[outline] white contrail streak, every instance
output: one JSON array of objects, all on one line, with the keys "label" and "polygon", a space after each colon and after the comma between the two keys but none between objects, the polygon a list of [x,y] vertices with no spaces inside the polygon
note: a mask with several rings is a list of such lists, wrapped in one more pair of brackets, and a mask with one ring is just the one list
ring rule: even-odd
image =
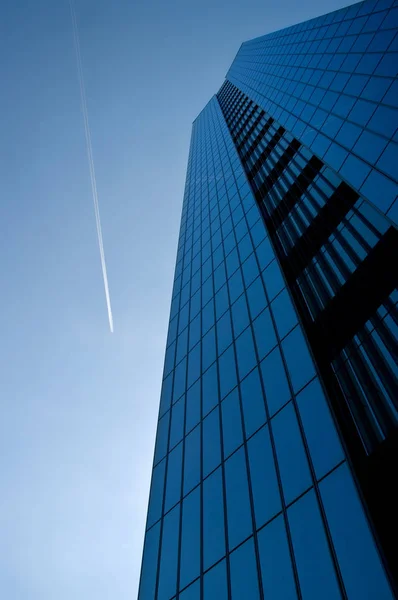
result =
[{"label": "white contrail streak", "polygon": [[76,14],[73,0],[69,0],[73,29],[75,49],[81,100],[81,109],[83,117],[85,131],[86,147],[90,174],[92,193],[95,215],[98,240],[105,293],[108,315],[110,330],[113,334],[113,318],[110,297],[102,233],[96,179],[93,156],[90,130],[88,116],[87,104],[84,81],[82,63],[80,44]]}]

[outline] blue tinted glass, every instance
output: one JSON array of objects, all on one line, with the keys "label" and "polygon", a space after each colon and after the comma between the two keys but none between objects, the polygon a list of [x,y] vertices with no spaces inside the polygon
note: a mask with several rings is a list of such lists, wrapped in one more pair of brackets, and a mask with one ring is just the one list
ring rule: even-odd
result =
[{"label": "blue tinted glass", "polygon": [[232,343],[232,337],[231,316],[229,311],[225,313],[217,323],[217,333],[218,351],[219,355],[223,353],[226,348]]},{"label": "blue tinted glass", "polygon": [[271,308],[272,306],[273,313],[280,338],[283,338],[297,323],[297,317],[288,293],[285,288],[272,303]]},{"label": "blue tinted glass", "polygon": [[272,450],[268,427],[264,427],[251,438],[248,443],[248,452],[255,516],[257,528],[265,523],[281,510],[281,502]]},{"label": "blue tinted glass", "polygon": [[253,252],[246,261],[242,264],[243,277],[246,287],[247,288],[259,275],[259,270],[256,258]]},{"label": "blue tinted glass", "polygon": [[181,493],[182,462],[182,443],[181,443],[173,449],[168,455],[167,476],[166,481],[165,512],[167,512],[175,503],[179,501]]},{"label": "blue tinted glass", "polygon": [[218,402],[218,390],[217,369],[217,365],[215,362],[204,374],[202,380],[202,390],[203,398],[202,396],[203,415],[206,415]]},{"label": "blue tinted glass", "polygon": [[214,300],[210,300],[202,310],[202,333],[203,335],[209,330],[212,325],[214,325],[215,320],[214,309]]},{"label": "blue tinted glass", "polygon": [[281,357],[279,348],[275,348],[260,364],[265,391],[267,405],[271,416],[285,404],[291,398],[286,374]]},{"label": "blue tinted glass", "polygon": [[312,489],[288,509],[288,517],[291,533],[299,580],[303,598],[322,598],[326,600],[340,600],[341,597],[329,549],[325,532],[316,498]]},{"label": "blue tinted glass", "polygon": [[228,524],[229,544],[232,549],[252,533],[252,523],[249,496],[245,452],[242,447],[225,462],[226,494]]},{"label": "blue tinted glass", "polygon": [[273,259],[275,256],[269,238],[267,238],[257,247],[256,252],[259,262],[261,270],[265,269]]},{"label": "blue tinted glass", "polygon": [[160,527],[160,523],[159,523],[146,533],[143,554],[139,592],[138,596],[138,600],[145,600],[155,597],[155,593],[156,577],[159,545]]},{"label": "blue tinted glass", "polygon": [[197,343],[200,339],[201,335],[201,318],[200,314],[197,316],[191,321],[189,331],[189,349],[192,349]]},{"label": "blue tinted glass", "polygon": [[203,459],[203,477],[205,477],[220,464],[221,460],[220,426],[219,417],[219,411],[217,407],[203,420],[203,439],[204,441],[202,449]]},{"label": "blue tinted glass", "polygon": [[[174,366],[175,362],[175,351],[176,345],[174,341],[168,348],[167,347],[165,358],[164,371],[164,375],[167,375],[171,370]],[[177,358],[177,362],[181,357],[182,359],[183,354],[180,358]]]},{"label": "blue tinted glass", "polygon": [[225,397],[235,386],[237,384],[235,362],[233,347],[229,347],[223,354],[219,359],[220,371],[220,383],[221,399]]},{"label": "blue tinted glass", "polygon": [[297,402],[312,460],[317,478],[321,477],[330,470],[344,458],[341,446],[336,430],[327,402],[317,378],[307,386],[297,397]]},{"label": "blue tinted glass", "polygon": [[286,503],[290,503],[308,488],[312,485],[312,481],[301,435],[292,403],[289,403],[285,408],[276,415],[272,421],[272,429],[274,434],[276,451]]},{"label": "blue tinted glass", "polygon": [[183,502],[182,509],[181,551],[180,552],[180,589],[187,585],[199,575],[200,565],[200,491],[198,487],[197,489],[187,496]]},{"label": "blue tinted glass", "polygon": [[253,323],[254,335],[260,360],[267,354],[269,353],[276,344],[277,340],[269,309],[266,309],[257,317]]},{"label": "blue tinted glass", "polygon": [[169,428],[170,411],[169,411],[160,419],[159,419],[156,436],[156,445],[154,458],[154,462],[157,463],[160,459],[164,457],[167,451]]},{"label": "blue tinted glass", "polygon": [[232,304],[242,293],[244,289],[243,285],[243,281],[240,268],[238,271],[237,270],[228,281],[230,294],[230,300]]},{"label": "blue tinted glass", "polygon": [[227,285],[224,285],[215,296],[216,309],[216,313],[217,319],[227,310],[229,306],[229,302]]},{"label": "blue tinted glass", "polygon": [[[199,483],[200,477],[200,447],[201,443],[200,436],[200,426],[197,426],[190,434],[186,436],[185,441],[184,473],[184,495]],[[166,479],[169,480],[169,472]]]},{"label": "blue tinted glass", "polygon": [[220,468],[203,481],[203,555],[204,569],[208,568],[218,560],[225,554],[224,514],[223,505],[223,499],[221,473],[221,469]]},{"label": "blue tinted glass", "polygon": [[253,539],[249,539],[246,543],[241,546],[231,554],[230,558],[231,572],[231,590],[232,600],[241,600],[245,598],[252,600],[259,600],[260,596],[259,592],[257,571]]},{"label": "blue tinted glass", "polygon": [[182,398],[172,406],[171,413],[170,441],[170,448],[172,448],[183,438],[185,403],[184,398]]},{"label": "blue tinted glass", "polygon": [[179,363],[183,357],[184,357],[187,352],[188,336],[188,328],[187,328],[183,330],[183,332],[178,336],[177,341],[177,347],[176,362]]},{"label": "blue tinted glass", "polygon": [[243,409],[246,437],[250,437],[266,420],[266,416],[263,392],[262,391],[258,369],[256,367],[241,383],[242,405]]},{"label": "blue tinted glass", "polygon": [[231,394],[225,398],[221,404],[222,416],[223,443],[224,447],[224,456],[227,457],[237,448],[243,443],[243,438],[241,416],[238,393],[236,388]]},{"label": "blue tinted glass", "polygon": [[173,402],[179,399],[185,390],[186,382],[186,357],[177,366],[175,370],[174,384],[173,397]]},{"label": "blue tinted glass", "polygon": [[165,472],[166,460],[162,460],[153,470],[150,493],[147,520],[147,527],[151,526],[154,523],[161,517],[162,506],[163,502],[163,496]]},{"label": "blue tinted glass", "polygon": [[204,600],[228,600],[228,589],[227,582],[226,563],[224,559],[204,575]]},{"label": "blue tinted glass", "polygon": [[200,343],[192,349],[188,355],[188,387],[192,385],[196,381],[200,375]]},{"label": "blue tinted glass", "polygon": [[173,379],[173,372],[164,379],[162,386],[159,414],[161,416],[169,409],[171,402],[172,391]]},{"label": "blue tinted glass", "polygon": [[236,341],[236,348],[238,368],[239,378],[242,379],[250,372],[257,363],[255,352],[253,339],[252,335],[251,328],[248,328],[242,333]]},{"label": "blue tinted glass", "polygon": [[215,327],[212,327],[203,338],[202,343],[202,370],[204,371],[215,361],[216,357],[216,350]]},{"label": "blue tinted glass", "polygon": [[275,600],[295,600],[297,598],[289,549],[287,541],[285,524],[281,515],[275,519],[259,532],[258,539],[261,569],[264,594],[264,598]]},{"label": "blue tinted glass", "polygon": [[235,338],[249,325],[249,316],[246,301],[245,295],[242,295],[232,306],[232,319]]},{"label": "blue tinted glass", "polygon": [[389,600],[394,597],[390,589],[365,516],[347,465],[344,464],[322,481],[320,485],[321,494],[332,537],[348,597],[354,599],[367,598],[376,598],[380,600]]},{"label": "blue tinted glass", "polygon": [[200,600],[200,582],[198,579],[197,581],[184,590],[179,596],[180,600]]},{"label": "blue tinted glass", "polygon": [[294,391],[296,392],[304,386],[315,374],[315,370],[313,362],[309,352],[307,344],[300,328],[296,327],[285,339],[282,344],[283,349],[291,379]]},{"label": "blue tinted glass", "polygon": [[186,432],[188,432],[199,422],[200,418],[200,381],[198,381],[187,391],[186,400]]},{"label": "blue tinted glass", "polygon": [[250,312],[252,319],[253,319],[264,309],[267,304],[267,302],[261,277],[259,277],[247,288],[247,295]]},{"label": "blue tinted glass", "polygon": [[158,598],[170,598],[176,593],[177,577],[178,546],[179,534],[180,504],[164,517],[162,540],[159,574]]}]

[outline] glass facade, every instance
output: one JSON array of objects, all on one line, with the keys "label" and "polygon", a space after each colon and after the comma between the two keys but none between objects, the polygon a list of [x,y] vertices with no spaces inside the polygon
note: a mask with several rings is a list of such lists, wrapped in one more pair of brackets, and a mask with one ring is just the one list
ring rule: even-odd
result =
[{"label": "glass facade", "polygon": [[397,11],[393,1],[369,1],[243,44],[222,86],[193,124],[170,316],[139,593],[139,600],[307,599],[388,600],[396,597],[396,493],[394,482],[397,453],[397,276],[392,261],[398,257],[398,238],[395,224],[397,183],[392,164],[398,164],[395,138],[398,121],[396,68],[398,64]]}]

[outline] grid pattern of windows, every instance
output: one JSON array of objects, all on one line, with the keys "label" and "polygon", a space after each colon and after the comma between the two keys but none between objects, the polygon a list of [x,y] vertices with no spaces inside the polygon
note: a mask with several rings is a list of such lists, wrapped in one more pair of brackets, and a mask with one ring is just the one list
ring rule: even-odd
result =
[{"label": "grid pattern of windows", "polygon": [[227,79],[238,87],[259,106],[334,169],[350,184],[398,224],[397,180],[398,132],[398,0],[367,0],[343,9],[252,40],[243,44],[227,75]]},{"label": "grid pattern of windows", "polygon": [[[394,481],[392,476],[396,455],[393,449],[397,439],[398,407],[397,280],[396,271],[391,268],[390,257],[398,255],[398,233],[392,223],[271,117],[264,112],[230,82],[226,81],[218,94],[218,99],[252,189],[302,323],[324,384],[328,392],[328,399],[380,536],[385,551],[391,561],[395,560],[395,536],[391,534],[391,524],[395,511],[394,500],[386,502],[386,498],[396,498]],[[301,378],[303,368],[298,364],[296,377]],[[383,475],[379,465],[381,456],[384,469]],[[292,344],[292,352],[297,352],[298,345]]]},{"label": "grid pattern of windows", "polygon": [[324,392],[263,219],[217,99],[213,98],[194,123],[190,153],[174,284],[139,596],[139,600],[204,599],[319,598],[327,593],[330,598],[352,599],[370,597],[392,600],[393,596],[360,500]]},{"label": "grid pattern of windows", "polygon": [[[391,269],[388,256],[398,256],[398,233],[393,225],[280,125],[252,102],[228,80],[219,91],[218,98],[269,232],[290,289],[294,296],[321,371],[332,368],[366,453],[370,453],[397,428],[398,420],[398,345],[395,338],[395,329],[398,322],[396,275]],[[255,126],[247,117],[254,110],[257,115]],[[364,298],[362,293],[369,287],[375,289]],[[335,395],[335,385],[329,395]],[[388,314],[387,322],[381,317]]]},{"label": "grid pattern of windows", "polygon": [[398,441],[397,337],[398,325],[396,275],[390,264],[398,256],[396,163],[398,137],[397,26],[398,0],[367,0],[353,6],[243,44],[217,96],[213,97],[193,124],[172,298],[138,600],[339,600],[391,600],[396,597],[396,493],[394,486]]}]

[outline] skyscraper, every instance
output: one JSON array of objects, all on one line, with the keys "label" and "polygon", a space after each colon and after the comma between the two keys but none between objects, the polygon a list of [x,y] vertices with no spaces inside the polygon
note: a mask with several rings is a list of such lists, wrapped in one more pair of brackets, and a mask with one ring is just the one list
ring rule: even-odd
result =
[{"label": "skyscraper", "polygon": [[398,395],[397,360],[398,157],[397,146],[398,108],[398,3],[393,0],[369,0],[242,44],[221,88],[196,119],[193,126],[175,274],[141,576],[139,600],[308,599],[386,600],[397,597],[396,541],[398,496],[396,492]]}]

